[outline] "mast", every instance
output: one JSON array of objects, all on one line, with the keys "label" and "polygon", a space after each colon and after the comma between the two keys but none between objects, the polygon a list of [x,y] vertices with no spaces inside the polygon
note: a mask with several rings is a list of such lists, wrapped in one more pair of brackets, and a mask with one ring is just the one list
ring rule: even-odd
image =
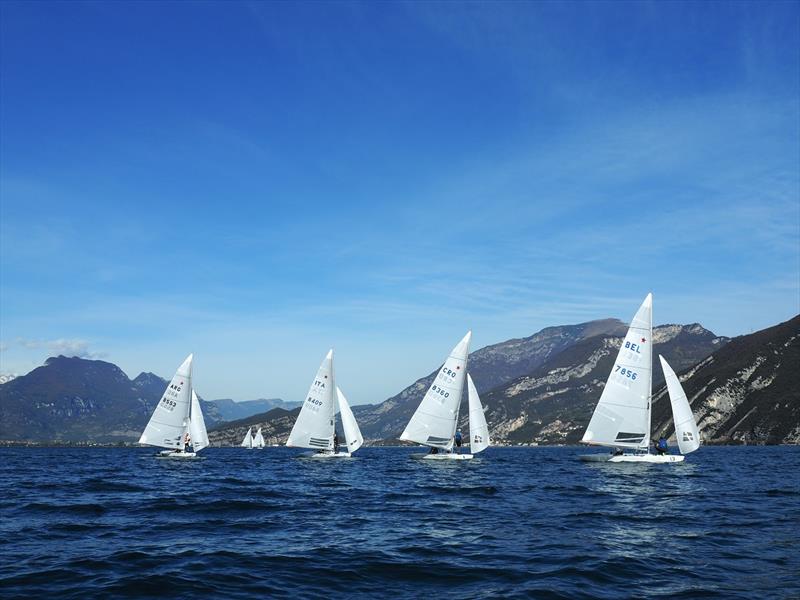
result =
[{"label": "mast", "polygon": [[332,396],[330,420],[331,428],[331,449],[333,450],[335,446],[333,441],[336,434],[335,429],[335,416],[338,403],[335,380],[335,370],[333,356],[333,349],[331,349],[331,381],[330,385],[332,390]]},{"label": "mast", "polygon": [[191,429],[192,411],[192,406],[193,404],[191,400],[192,389],[191,380],[189,383],[190,398],[188,415],[186,425],[183,442],[183,450],[186,451],[188,447],[188,441],[192,438],[190,433]]},{"label": "mast", "polygon": [[[650,450],[651,432],[652,408],[652,374],[653,370],[652,355],[653,353],[651,349],[650,356],[648,387],[647,418],[647,427],[645,440],[645,452],[649,454]],[[648,343],[652,343],[653,338],[652,333],[652,307],[649,314],[649,328]]]}]

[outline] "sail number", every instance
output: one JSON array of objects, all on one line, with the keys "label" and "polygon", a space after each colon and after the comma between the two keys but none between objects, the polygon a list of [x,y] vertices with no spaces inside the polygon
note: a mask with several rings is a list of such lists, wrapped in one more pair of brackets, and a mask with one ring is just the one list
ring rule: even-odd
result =
[{"label": "sail number", "polygon": [[176,402],[164,396],[161,401],[161,404],[163,408],[169,411],[173,411],[177,404]]},{"label": "sail number", "polygon": [[308,403],[320,406],[324,405],[322,401],[308,396],[307,401]]},{"label": "sail number", "polygon": [[444,398],[448,398],[449,396],[449,392],[438,386],[434,385],[432,385],[431,390],[433,393],[438,394],[444,397]]},{"label": "sail number", "polygon": [[615,372],[622,376],[625,376],[633,380],[637,379],[637,373],[629,369],[619,366],[621,365],[615,365]]}]

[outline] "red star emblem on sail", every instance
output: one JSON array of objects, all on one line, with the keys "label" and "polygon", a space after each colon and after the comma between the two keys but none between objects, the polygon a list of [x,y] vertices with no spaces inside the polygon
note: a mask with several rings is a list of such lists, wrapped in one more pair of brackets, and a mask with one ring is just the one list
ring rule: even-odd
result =
[{"label": "red star emblem on sail", "polygon": [[643,337],[641,340],[642,343],[645,343],[646,341],[645,337],[644,339]]}]

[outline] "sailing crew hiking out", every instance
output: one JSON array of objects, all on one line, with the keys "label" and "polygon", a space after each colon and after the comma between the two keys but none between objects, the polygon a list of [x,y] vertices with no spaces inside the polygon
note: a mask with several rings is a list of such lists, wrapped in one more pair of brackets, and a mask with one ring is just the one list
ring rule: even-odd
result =
[{"label": "sailing crew hiking out", "polygon": [[[341,390],[336,386],[333,359],[333,350],[329,350],[321,364],[286,443],[287,446],[307,448],[316,451],[307,456],[315,458],[347,458],[363,444],[363,438],[348,402]],[[338,408],[341,417],[346,447],[343,451],[338,451],[339,439],[335,429],[335,416]]]},{"label": "sailing crew hiking out", "polygon": [[589,462],[642,462],[653,463],[682,462],[685,454],[695,451],[699,446],[699,433],[686,396],[676,375],[663,357],[659,356],[666,381],[673,414],[673,419],[681,455],[670,455],[664,437],[655,445],[658,454],[649,454],[652,405],[652,294],[648,294],[633,319],[621,346],[615,362],[583,438],[582,443],[605,446],[634,452],[622,453],[581,455],[581,460]]},{"label": "sailing crew hiking out", "polygon": [[[467,367],[471,332],[468,332],[450,353],[408,424],[400,437],[401,440],[417,443],[430,448],[428,454],[413,454],[413,458],[436,460],[468,460],[489,446],[489,436],[484,414],[477,391],[467,371]],[[471,454],[462,454],[452,450],[461,446],[463,439],[461,433],[457,428],[460,407],[465,380],[468,384],[470,439],[481,441],[471,444]]]}]

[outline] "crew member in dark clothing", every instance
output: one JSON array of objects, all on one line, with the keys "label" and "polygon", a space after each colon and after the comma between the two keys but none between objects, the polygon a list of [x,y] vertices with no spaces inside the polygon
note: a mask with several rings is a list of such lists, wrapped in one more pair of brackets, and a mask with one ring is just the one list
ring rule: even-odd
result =
[{"label": "crew member in dark clothing", "polygon": [[339,444],[339,440],[337,432],[336,434],[335,432],[333,441],[334,447],[334,453],[338,453]]},{"label": "crew member in dark clothing", "polygon": [[458,430],[455,435],[455,440],[456,452],[459,453],[462,445],[462,434],[460,430]]},{"label": "crew member in dark clothing", "polygon": [[438,448],[436,447],[431,447],[429,451],[429,454],[438,454]]},{"label": "crew member in dark clothing", "polygon": [[667,441],[662,435],[658,440],[653,442],[656,452],[660,455],[664,455],[668,453],[668,446]]}]

